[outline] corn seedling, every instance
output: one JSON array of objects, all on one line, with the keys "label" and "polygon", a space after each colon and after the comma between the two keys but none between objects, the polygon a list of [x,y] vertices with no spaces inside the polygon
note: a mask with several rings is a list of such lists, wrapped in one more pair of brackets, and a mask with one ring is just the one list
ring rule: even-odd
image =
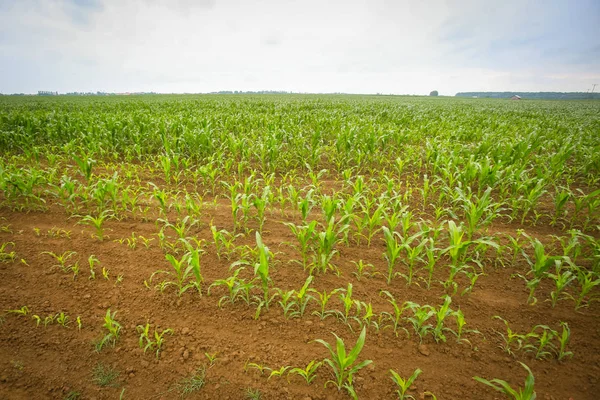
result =
[{"label": "corn seedling", "polygon": [[97,263],[99,263],[99,262],[98,258],[94,255],[90,255],[88,258],[89,269],[90,271],[90,275],[89,279],[95,279],[96,277],[95,269],[94,268]]},{"label": "corn seedling", "polygon": [[289,366],[282,366],[277,370],[273,369],[270,373],[268,378],[267,378],[268,380],[275,376],[282,377],[289,368],[292,368]]},{"label": "corn seedling", "polygon": [[390,292],[381,290],[380,295],[384,295],[387,297],[387,301],[392,305],[393,309],[393,314],[386,311],[381,313],[383,321],[384,320],[390,321],[391,325],[384,325],[384,329],[391,326],[393,330],[395,335],[398,336],[400,330],[402,330],[409,336],[408,331],[404,328],[400,326],[401,321],[404,310],[408,307],[409,303],[404,303],[401,307],[396,301],[396,300]]},{"label": "corn seedling", "polygon": [[15,309],[7,310],[4,312],[7,314],[14,314],[20,316],[25,316],[29,314],[30,312],[29,308],[27,306],[23,306],[19,309]]},{"label": "corn seedling", "polygon": [[308,294],[311,290],[309,287],[312,282],[314,278],[311,274],[305,281],[305,282],[299,291],[294,291],[294,302],[297,306],[296,311],[294,311],[289,315],[292,317],[303,317],[306,311],[306,307],[310,301],[315,299],[312,295]]},{"label": "corn seedling", "polygon": [[239,299],[243,300],[246,304],[250,304],[249,292],[254,286],[251,282],[247,282],[242,278],[238,277],[239,273],[245,268],[241,267],[234,271],[233,275],[227,278],[214,281],[209,287],[208,292],[209,296],[212,288],[218,286],[225,286],[228,293],[220,298],[218,302],[220,308],[225,301],[234,304]]},{"label": "corn seedling", "polygon": [[336,229],[336,223],[333,216],[323,228],[324,230],[320,232],[316,232],[315,240],[316,242],[316,252],[314,260],[314,264],[311,270],[311,274],[316,270],[321,273],[324,273],[331,269],[335,273],[339,273],[336,266],[332,262],[333,257],[339,252],[335,248],[341,240],[339,236],[345,232],[350,227],[345,223],[345,219],[340,220],[339,222],[342,226]]},{"label": "corn seedling", "polygon": [[316,315],[322,320],[326,319],[329,316],[337,315],[336,314],[337,311],[333,310],[327,310],[326,308],[329,301],[332,296],[337,293],[341,289],[336,289],[329,293],[325,289],[323,292],[319,292],[314,289],[310,289],[311,292],[317,293],[317,297],[316,300],[319,305],[319,310],[313,311],[312,315]]},{"label": "corn seedling", "polygon": [[414,235],[405,239],[402,244],[401,248],[405,251],[406,255],[406,259],[405,263],[408,269],[407,274],[399,274],[406,279],[409,286],[412,284],[416,263],[419,261],[423,261],[421,254],[425,247],[425,245],[429,243],[429,239],[420,240],[418,244],[414,246],[411,246],[412,242],[420,237],[425,233],[422,231]]},{"label": "corn seedling", "polygon": [[580,288],[580,292],[575,301],[575,308],[576,310],[583,307],[587,307],[592,301],[596,301],[599,299],[591,293],[593,289],[600,286],[600,276],[592,271],[587,271],[580,267],[577,271],[577,278]]},{"label": "corn seedling", "polygon": [[322,362],[318,362],[315,360],[311,360],[305,368],[293,368],[289,371],[288,376],[289,381],[289,375],[294,374],[302,377],[305,381],[307,385],[310,385],[317,376],[317,370],[322,366]]},{"label": "corn seedling", "polygon": [[405,304],[407,309],[411,310],[413,313],[413,316],[404,318],[409,322],[410,322],[415,332],[419,337],[421,343],[429,332],[433,332],[434,328],[431,324],[427,324],[427,321],[432,317],[436,315],[436,311],[434,307],[427,305],[422,306],[413,302],[406,302]]},{"label": "corn seedling", "polygon": [[105,328],[106,332],[105,336],[96,343],[96,349],[99,353],[106,344],[110,344],[114,347],[119,337],[121,330],[121,326],[115,319],[116,311],[111,314],[110,309],[108,309],[104,318],[104,323],[103,328]]},{"label": "corn seedling", "polygon": [[456,336],[457,343],[465,342],[471,344],[471,342],[467,339],[462,337],[464,333],[469,333],[482,334],[477,330],[465,329],[466,322],[462,310],[459,309],[452,314],[455,317],[457,325],[457,329],[456,332],[452,331]]},{"label": "corn seedling", "polygon": [[387,261],[388,266],[387,271],[387,282],[389,286],[393,278],[396,274],[394,270],[397,260],[403,247],[397,242],[396,237],[400,237],[400,233],[390,231],[385,225],[382,229],[384,234],[384,238],[386,247],[386,252],[384,256]]},{"label": "corn seedling", "polygon": [[61,313],[57,314],[56,321],[61,326],[66,328],[69,323],[70,317],[63,312],[59,312]]},{"label": "corn seedling", "polygon": [[268,309],[271,299],[269,295],[269,285],[271,281],[269,274],[269,267],[271,254],[268,248],[263,244],[261,236],[259,232],[256,232],[256,242],[258,251],[259,259],[254,265],[254,273],[260,280],[263,293],[263,298],[256,313],[260,314],[260,307],[265,306],[268,311]]},{"label": "corn seedling", "polygon": [[210,227],[218,258],[224,257],[229,259],[235,247],[234,241],[238,237],[243,235],[231,233],[224,229],[217,230],[216,226],[211,224]]},{"label": "corn seedling", "polygon": [[244,367],[244,371],[247,372],[251,368],[256,370],[259,371],[261,376],[264,375],[265,372],[269,372],[273,371],[272,369],[268,367],[261,364],[249,362],[247,360]]},{"label": "corn seedling", "polygon": [[330,354],[331,358],[326,358],[322,361],[331,367],[334,376],[334,380],[328,380],[325,385],[332,383],[340,390],[346,386],[353,388],[353,377],[358,371],[372,363],[372,360],[365,360],[357,364],[355,364],[364,345],[366,334],[366,327],[364,327],[361,332],[354,347],[347,354],[345,343],[341,338],[334,334],[336,338],[336,346],[335,351],[330,344],[321,339],[314,340],[326,347]]},{"label": "corn seedling", "polygon": [[212,353],[205,352],[204,354],[207,358],[209,362],[209,368],[213,367],[216,363],[217,357],[218,352]]},{"label": "corn seedling", "polygon": [[555,285],[554,290],[550,293],[552,307],[554,308],[561,297],[571,297],[563,293],[567,286],[572,282],[577,279],[577,276],[569,269],[562,270],[562,264],[557,264],[557,269],[555,274],[549,273],[548,278],[554,281]]},{"label": "corn seedling", "polygon": [[55,322],[58,315],[59,314],[49,314],[49,315],[45,317],[43,322],[44,326],[45,327],[47,327],[49,325],[50,325]]},{"label": "corn seedling", "polygon": [[537,238],[533,239],[529,238],[534,250],[534,257],[532,261],[531,257],[524,251],[522,252],[526,260],[530,266],[530,270],[526,275],[516,274],[516,275],[524,280],[530,292],[529,291],[528,303],[533,305],[537,302],[537,298],[534,295],[535,291],[544,277],[548,276],[548,271],[553,265],[556,270],[560,270],[563,261],[563,257],[555,256],[550,256],[546,254],[544,246]]},{"label": "corn seedling", "polygon": [[56,267],[60,268],[64,272],[69,272],[71,269],[71,265],[68,264],[68,260],[73,256],[77,254],[77,252],[71,251],[66,251],[61,254],[57,254],[49,251],[45,251],[40,254],[46,254],[51,256],[57,263],[51,267]]},{"label": "corn seedling", "polygon": [[558,361],[560,361],[566,358],[573,358],[573,352],[565,350],[570,340],[570,336],[571,332],[567,322],[561,322],[562,332],[560,336],[558,336],[559,343],[559,347],[556,353]]},{"label": "corn seedling", "polygon": [[417,377],[422,373],[421,369],[417,368],[410,377],[405,380],[395,371],[390,369],[389,372],[390,372],[392,381],[397,385],[398,389],[396,391],[399,400],[415,399],[413,395],[408,395],[407,392],[413,384]]},{"label": "corn seedling", "polygon": [[79,171],[84,178],[89,182],[91,177],[93,165],[97,162],[87,155],[82,152],[80,156],[74,155],[73,158],[79,168]]},{"label": "corn seedling", "polygon": [[444,322],[449,315],[454,315],[454,311],[449,307],[452,300],[450,296],[446,295],[444,298],[444,302],[439,309],[435,310],[436,324],[433,329],[433,333],[436,343],[440,341],[445,342],[446,338],[443,332],[450,329],[444,327]]},{"label": "corn seedling", "polygon": [[[556,331],[545,325],[538,325],[533,328],[531,332],[526,335],[527,339],[533,339],[538,342],[535,344],[527,344],[522,348],[526,352],[530,352],[534,353],[536,359],[544,359],[549,358],[556,349],[552,342],[554,338],[559,335]],[[538,327],[541,333],[537,333]]]},{"label": "corn seedling", "polygon": [[347,289],[338,289],[340,299],[342,303],[343,307],[343,311],[336,310],[337,317],[353,331],[351,324],[350,325],[351,320],[354,320],[360,323],[360,322],[356,316],[350,314],[354,305],[355,305],[355,301],[352,297],[352,293],[353,287],[351,283],[348,283]]},{"label": "corn seedling", "polygon": [[87,215],[82,217],[82,219],[77,223],[82,224],[89,225],[94,227],[96,231],[94,236],[99,240],[102,241],[104,240],[104,225],[105,221],[111,219],[115,217],[111,210],[105,210],[99,214],[95,217],[91,215]]},{"label": "corn seedling", "polygon": [[155,351],[155,355],[158,360],[164,341],[164,335],[169,334],[173,335],[174,331],[170,328],[160,331],[155,328],[152,336],[150,333],[150,324],[148,322],[145,326],[139,325],[135,329],[140,333],[139,342],[139,347],[143,349],[145,354],[147,350]]},{"label": "corn seedling", "polygon": [[285,291],[277,288],[275,290],[280,298],[281,300],[277,302],[281,306],[285,319],[289,319],[294,307],[298,305],[293,301],[290,300],[294,294],[294,290]]},{"label": "corn seedling", "polygon": [[174,280],[164,280],[155,285],[161,292],[170,286],[175,286],[179,298],[190,288],[196,288],[201,295],[201,286],[204,281],[200,269],[200,257],[201,249],[195,249],[190,246],[188,251],[179,259],[170,254],[166,254],[165,258],[173,268],[173,271],[160,270],[153,273],[149,279],[150,283],[157,274],[162,274],[174,278]]},{"label": "corn seedling", "polygon": [[519,334],[512,330],[509,324],[506,320],[499,316],[494,316],[493,319],[497,319],[501,321],[505,324],[507,332],[506,335],[503,333],[496,330],[494,331],[502,337],[504,343],[500,347],[507,353],[514,356],[514,352],[522,349],[525,341],[527,340],[527,336],[523,334]]},{"label": "corn seedling", "polygon": [[534,377],[529,367],[523,363],[520,362],[521,366],[529,373],[526,379],[524,388],[519,388],[518,391],[512,388],[508,382],[498,379],[489,380],[478,377],[474,377],[473,379],[490,387],[497,391],[505,394],[509,398],[516,400],[536,400],[536,393],[534,389]]},{"label": "corn seedling", "polygon": [[305,270],[308,265],[308,253],[312,246],[315,239],[315,232],[317,224],[317,221],[313,221],[307,225],[295,225],[292,223],[285,223],[290,229],[299,242],[298,250],[301,252],[302,260],[302,264]]}]

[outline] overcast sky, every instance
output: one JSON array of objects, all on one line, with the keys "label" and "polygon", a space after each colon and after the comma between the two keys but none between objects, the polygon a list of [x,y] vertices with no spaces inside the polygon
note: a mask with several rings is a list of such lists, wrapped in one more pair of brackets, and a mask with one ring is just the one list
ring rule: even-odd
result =
[{"label": "overcast sky", "polygon": [[600,0],[446,0],[316,0],[0,0],[0,92],[75,91],[107,91],[206,92],[222,90],[282,90],[300,92],[328,92],[426,94],[435,89],[446,96],[461,91],[585,91],[600,80]]}]

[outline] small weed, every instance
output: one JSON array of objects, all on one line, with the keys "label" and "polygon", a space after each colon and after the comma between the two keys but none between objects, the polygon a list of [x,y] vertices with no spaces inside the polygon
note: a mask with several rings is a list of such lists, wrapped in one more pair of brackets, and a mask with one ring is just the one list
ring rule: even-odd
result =
[{"label": "small weed", "polygon": [[262,394],[259,389],[248,388],[246,391],[246,398],[248,399],[255,400],[259,400],[262,398]]},{"label": "small weed", "polygon": [[117,382],[120,372],[112,367],[100,363],[96,365],[93,371],[93,377],[92,379],[95,384],[102,387],[118,387],[119,383]]},{"label": "small weed", "polygon": [[175,390],[179,393],[182,398],[187,396],[202,389],[205,385],[206,381],[206,368],[202,367],[196,370],[193,375],[180,381],[175,387]]}]

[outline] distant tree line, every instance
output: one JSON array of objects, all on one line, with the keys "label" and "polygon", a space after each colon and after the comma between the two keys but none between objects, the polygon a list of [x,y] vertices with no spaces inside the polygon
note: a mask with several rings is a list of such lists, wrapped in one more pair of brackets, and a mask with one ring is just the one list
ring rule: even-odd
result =
[{"label": "distant tree line", "polygon": [[564,100],[587,99],[600,99],[600,93],[572,92],[458,92],[455,97],[468,97],[509,99],[515,95],[517,95],[524,99],[557,99]]},{"label": "distant tree line", "polygon": [[260,91],[240,91],[234,90],[236,91],[223,91],[211,92],[208,94],[293,94],[293,92],[281,91],[264,90]]}]

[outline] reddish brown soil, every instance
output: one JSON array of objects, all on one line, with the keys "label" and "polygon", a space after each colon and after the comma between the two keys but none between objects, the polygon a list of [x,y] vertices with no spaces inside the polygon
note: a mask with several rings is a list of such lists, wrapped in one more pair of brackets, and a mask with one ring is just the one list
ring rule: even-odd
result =
[{"label": "reddish brown soil", "polygon": [[[358,336],[332,317],[322,321],[315,316],[286,320],[277,304],[255,321],[253,310],[243,304],[216,306],[224,289],[216,287],[210,297],[189,291],[180,298],[170,289],[162,294],[143,285],[154,271],[169,267],[155,238],[149,249],[140,246],[134,250],[113,240],[130,236],[132,232],[154,239],[158,230],[153,222],[129,221],[108,221],[109,238],[101,242],[91,237],[92,229],[66,217],[61,208],[53,207],[47,212],[16,213],[3,208],[1,214],[13,232],[0,233],[0,242],[14,241],[18,261],[0,264],[0,310],[30,307],[31,315],[6,314],[0,329],[0,399],[62,399],[71,391],[79,391],[85,399],[116,399],[125,387],[124,399],[177,399],[174,385],[207,362],[204,352],[218,353],[216,364],[207,370],[207,385],[189,398],[208,399],[243,399],[248,388],[260,389],[264,399],[346,399],[348,395],[324,384],[331,373],[323,366],[310,387],[298,377],[268,379],[254,369],[243,371],[247,360],[276,368],[286,365],[304,366],[311,360],[327,357],[326,349],[313,339],[334,340],[333,331],[352,345]],[[373,364],[359,372],[355,387],[362,399],[396,399],[389,368],[407,377],[417,368],[424,370],[410,392],[418,399],[427,390],[441,399],[502,399],[501,395],[473,380],[473,376],[505,379],[515,387],[524,384],[525,372],[516,361],[523,361],[533,369],[539,399],[592,400],[600,397],[600,305],[596,303],[575,313],[573,301],[561,300],[553,310],[548,300],[550,288],[543,284],[536,294],[540,300],[534,307],[526,304],[528,293],[522,280],[511,279],[512,272],[526,270],[523,260],[516,268],[488,266],[471,295],[453,295],[452,309],[462,308],[469,328],[479,330],[483,335],[467,335],[473,345],[458,344],[450,334],[446,343],[436,343],[429,335],[420,349],[418,338],[370,329],[360,359],[373,359]],[[369,249],[365,245],[341,248],[337,264],[342,272],[339,277],[330,273],[317,276],[312,286],[320,290],[346,287],[349,281],[354,284],[354,298],[372,302],[375,312],[391,309],[385,299],[377,295],[381,289],[390,290],[399,301],[411,300],[420,304],[440,305],[445,291],[438,283],[430,290],[413,285],[409,288],[399,276],[389,288],[382,277],[355,279],[353,261],[360,259],[373,263],[379,271],[385,272],[384,247],[378,235]],[[565,361],[535,360],[532,354],[520,352],[513,358],[502,351],[497,330],[505,331],[502,323],[491,317],[500,315],[521,333],[540,323],[559,329],[559,321],[567,321],[573,333],[570,348],[575,357]],[[265,242],[277,254],[273,280],[277,288],[299,289],[307,276],[300,266],[288,261],[300,257],[296,251],[282,243],[295,241],[277,211],[267,215]],[[208,242],[201,264],[207,285],[230,274],[227,261],[217,259],[207,223],[213,218],[219,228],[232,229],[229,209],[223,204],[215,208],[205,207],[203,225],[192,233]],[[147,322],[162,328],[173,328],[176,334],[167,337],[161,359],[140,350],[135,326]],[[102,335],[103,318],[108,308],[117,312],[116,318],[124,329],[116,345],[96,353],[92,343]],[[42,251],[60,252],[77,251],[82,270],[78,279],[51,267],[54,261]],[[119,387],[99,387],[92,382],[92,370],[100,362],[120,370]],[[36,327],[32,314],[45,315],[64,311],[73,319],[67,329],[56,324]],[[87,258],[93,253],[110,272],[110,280],[88,279]],[[71,239],[35,235],[35,227],[43,234],[55,226],[72,231]],[[550,228],[527,227],[529,233],[542,237],[555,231]],[[490,231],[515,232],[518,226],[496,224]],[[80,315],[84,327],[79,331],[74,321]],[[236,242],[253,244],[253,235]],[[124,281],[115,285],[115,277],[123,273]],[[332,298],[332,305],[340,309],[339,299]]]}]

